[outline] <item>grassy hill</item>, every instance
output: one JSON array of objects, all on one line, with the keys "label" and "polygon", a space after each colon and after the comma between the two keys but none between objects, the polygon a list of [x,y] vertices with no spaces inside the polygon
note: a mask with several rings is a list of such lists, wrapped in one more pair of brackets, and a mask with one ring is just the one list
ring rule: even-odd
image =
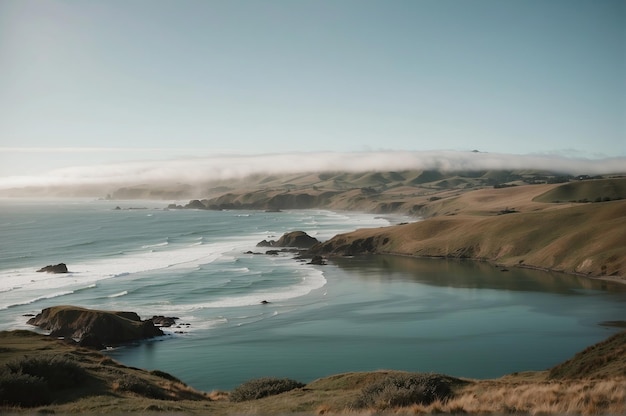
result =
[{"label": "grassy hill", "polygon": [[[365,229],[337,236],[315,249],[316,253],[330,256],[366,253],[396,254],[433,257],[471,258],[511,266],[533,267],[593,276],[611,276],[622,281],[626,276],[626,245],[623,240],[626,227],[626,200],[609,201],[598,203],[578,203],[556,204],[540,202],[539,196],[565,192],[559,189],[565,185],[528,185],[511,188],[493,189],[482,189],[432,201],[421,209],[430,216],[426,220],[413,223],[380,229]],[[626,180],[617,181],[621,186]]]},{"label": "grassy hill", "polygon": [[621,332],[599,343],[589,347],[577,354],[572,358],[552,368],[549,373],[549,378],[554,379],[596,378],[613,377],[626,377],[626,332]]},{"label": "grassy hill", "polygon": [[578,181],[571,182],[560,186],[536,197],[535,200],[539,202],[551,202],[555,203],[564,202],[597,202],[626,199],[626,180],[623,178],[612,178],[610,179],[602,179]]},{"label": "grassy hill", "polygon": [[324,208],[367,211],[377,213],[389,213],[393,212],[424,216],[432,215],[430,204],[435,200],[444,199],[479,189],[516,187],[531,184],[536,185],[562,181],[569,178],[543,172],[515,171],[444,172],[428,170],[422,171],[405,171],[348,173],[344,172],[332,172],[304,174],[264,176],[260,175],[249,177],[244,180],[215,182],[202,188],[199,192],[204,194],[203,204],[210,209],[281,209]]}]

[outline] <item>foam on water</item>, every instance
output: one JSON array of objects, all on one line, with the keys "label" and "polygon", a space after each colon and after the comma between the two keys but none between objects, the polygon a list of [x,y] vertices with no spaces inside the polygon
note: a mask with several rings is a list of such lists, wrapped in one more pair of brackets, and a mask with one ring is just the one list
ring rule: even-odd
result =
[{"label": "foam on water", "polygon": [[170,243],[167,241],[159,243],[146,245],[142,246],[143,249],[147,249],[161,247],[166,246]]},{"label": "foam on water", "polygon": [[51,299],[67,295],[75,293],[71,290],[69,291],[64,291],[56,292],[46,295],[39,296],[35,298],[29,299],[23,301],[19,301],[16,303],[10,303],[1,309],[7,309],[13,307],[32,304],[39,301],[47,299]]},{"label": "foam on water", "polygon": [[[0,268],[0,310],[17,308],[15,313],[36,313],[43,307],[63,303],[96,308],[133,310],[144,316],[160,313],[178,316],[193,323],[193,330],[224,324],[228,320],[216,317],[222,309],[234,310],[258,305],[263,300],[276,304],[305,295],[324,286],[326,281],[321,269],[293,261],[291,253],[275,257],[243,254],[256,249],[256,244],[263,239],[277,239],[285,232],[301,229],[321,239],[353,229],[364,220],[369,220],[369,225],[385,225],[384,221],[368,215],[353,214],[347,215],[320,210],[296,211],[272,214],[255,211],[232,212],[192,211],[153,211],[150,218],[132,211],[117,212],[110,208],[96,210],[92,203],[84,202],[84,210],[79,209],[80,204],[72,207],[72,215],[60,208],[57,217],[50,217],[50,207],[38,207],[36,219],[32,221],[38,228],[25,231],[24,237],[45,243],[39,251],[31,251],[31,245],[21,244],[30,253],[15,251],[10,253],[12,264],[20,264],[18,258],[28,258],[31,263],[50,247],[56,251],[49,257],[67,262],[69,270],[67,274],[36,273],[37,267]],[[39,233],[45,234],[49,217],[56,228],[54,239],[39,239]],[[6,312],[4,317],[0,316],[0,329],[13,327]],[[8,219],[4,224],[22,224],[26,222]],[[71,223],[72,232],[58,234]],[[20,231],[18,226],[11,238],[20,238]],[[25,215],[19,210],[15,210],[16,216]]]},{"label": "foam on water", "polygon": [[122,254],[104,259],[99,259],[71,265],[69,274],[53,274],[37,272],[30,268],[7,270],[0,271],[0,291],[3,295],[0,305],[0,310],[19,305],[33,303],[39,300],[71,294],[74,290],[66,290],[19,301],[27,293],[36,290],[46,292],[66,288],[75,288],[107,279],[124,277],[166,269],[176,270],[191,269],[214,262],[227,252],[235,249],[236,245],[229,243],[215,243],[206,245],[195,245],[156,252],[150,251],[131,254]]},{"label": "foam on water", "polygon": [[128,291],[123,291],[118,293],[112,294],[107,297],[111,298],[115,298],[127,295],[128,293]]},{"label": "foam on water", "polygon": [[311,268],[301,278],[301,282],[297,284],[285,287],[280,290],[258,290],[258,291],[239,296],[220,297],[212,301],[181,306],[185,311],[192,311],[213,308],[230,308],[257,305],[263,300],[273,303],[287,300],[293,298],[303,296],[314,290],[321,288],[326,284],[326,280],[322,272]]}]

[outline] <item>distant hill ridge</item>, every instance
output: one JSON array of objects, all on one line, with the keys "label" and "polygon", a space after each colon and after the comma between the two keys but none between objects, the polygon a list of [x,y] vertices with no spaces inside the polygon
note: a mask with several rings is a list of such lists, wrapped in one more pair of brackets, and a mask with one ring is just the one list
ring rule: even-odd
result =
[{"label": "distant hill ridge", "polygon": [[623,178],[612,178],[608,179],[584,180],[569,182],[551,190],[535,198],[535,201],[552,203],[567,202],[604,202],[612,200],[617,200],[626,199],[626,180]]},{"label": "distant hill ridge", "polygon": [[[206,185],[203,192],[207,196],[200,201],[208,209],[294,209],[321,208],[347,210],[357,210],[375,213],[401,213],[420,216],[430,216],[432,211],[426,207],[431,201],[456,196],[469,191],[486,188],[504,188],[517,186],[563,183],[591,183],[595,180],[578,181],[575,177],[551,173],[532,171],[469,171],[447,172],[429,170],[373,172],[349,173],[345,172],[264,176],[256,175],[237,181],[221,181]],[[595,202],[599,196],[599,201],[609,198],[614,201],[624,194],[621,190],[609,192],[602,196],[592,192],[594,185],[586,186],[590,191],[571,196],[583,201]],[[570,201],[566,192],[560,199],[549,195],[541,202]],[[617,189],[622,189],[624,178],[613,178],[606,181],[617,184]]]}]

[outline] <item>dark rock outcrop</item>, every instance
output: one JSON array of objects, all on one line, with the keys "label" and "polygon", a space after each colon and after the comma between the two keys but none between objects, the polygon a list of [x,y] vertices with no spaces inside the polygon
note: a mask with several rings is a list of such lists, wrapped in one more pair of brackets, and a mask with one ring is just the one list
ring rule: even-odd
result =
[{"label": "dark rock outcrop", "polygon": [[72,338],[87,345],[105,345],[109,346],[121,344],[163,335],[162,330],[155,326],[152,320],[142,321],[135,312],[93,310],[74,306],[57,306],[43,309],[41,313],[28,320],[28,324],[33,325],[50,332],[50,336]]},{"label": "dark rock outcrop", "polygon": [[199,200],[191,200],[191,201],[183,207],[186,209],[198,209],[205,210],[208,208]]},{"label": "dark rock outcrop", "polygon": [[323,257],[318,255],[314,256],[313,256],[308,264],[315,265],[326,265],[326,263]]},{"label": "dark rock outcrop", "polygon": [[312,256],[318,255],[335,256],[349,256],[369,254],[376,254],[385,252],[384,247],[390,240],[385,236],[371,236],[364,238],[349,238],[344,235],[338,235],[327,241],[317,245],[308,251],[308,254]]},{"label": "dark rock outcrop", "polygon": [[292,232],[286,233],[276,242],[276,246],[281,247],[293,247],[307,249],[311,247],[319,242],[316,238],[310,236],[302,231],[296,231]]},{"label": "dark rock outcrop", "polygon": [[278,241],[270,240],[264,240],[258,243],[256,247],[292,247],[302,249],[308,249],[312,247],[319,242],[316,238],[310,236],[302,231],[294,231],[283,234]]},{"label": "dark rock outcrop", "polygon": [[155,326],[164,327],[170,327],[174,325],[179,318],[177,317],[166,317],[161,315],[157,316],[156,315],[149,319]]},{"label": "dark rock outcrop", "polygon": [[105,349],[105,346],[96,335],[89,333],[84,336],[78,341],[78,345],[84,348],[94,349],[99,350]]},{"label": "dark rock outcrop", "polygon": [[68,273],[68,269],[65,263],[58,263],[60,264],[52,265],[48,265],[38,270],[37,271],[37,272],[58,273]]}]

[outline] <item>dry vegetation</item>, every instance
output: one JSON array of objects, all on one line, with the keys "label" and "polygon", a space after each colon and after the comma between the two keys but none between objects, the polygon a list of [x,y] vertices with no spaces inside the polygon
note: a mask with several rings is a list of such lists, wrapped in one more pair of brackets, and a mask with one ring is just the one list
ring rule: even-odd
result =
[{"label": "dry vegetation", "polygon": [[[503,265],[529,267],[621,280],[626,276],[626,245],[623,240],[626,227],[626,200],[614,200],[598,203],[553,203],[539,202],[544,194],[563,193],[559,188],[566,185],[528,185],[501,189],[482,189],[435,201],[427,208],[432,216],[420,222],[379,229],[365,229],[337,236],[316,249],[318,253],[329,255],[350,255],[364,253],[379,253],[434,257],[448,257],[484,260]],[[579,183],[581,188],[593,189],[593,181]],[[626,179],[611,181],[625,187]],[[580,188],[566,184],[580,196]]]},{"label": "dry vegetation", "polygon": [[399,171],[395,172],[331,173],[251,177],[239,182],[235,181],[207,185],[203,191],[208,197],[193,204],[193,208],[224,209],[282,209],[323,208],[341,210],[357,210],[378,213],[399,213],[422,217],[425,221],[398,227],[373,230],[361,230],[335,238],[318,252],[329,255],[380,253],[435,257],[451,257],[484,260],[508,266],[532,267],[588,276],[623,280],[626,273],[626,246],[623,242],[623,231],[626,227],[626,177],[588,178],[584,180],[547,173],[511,171],[448,172],[428,171]]}]

